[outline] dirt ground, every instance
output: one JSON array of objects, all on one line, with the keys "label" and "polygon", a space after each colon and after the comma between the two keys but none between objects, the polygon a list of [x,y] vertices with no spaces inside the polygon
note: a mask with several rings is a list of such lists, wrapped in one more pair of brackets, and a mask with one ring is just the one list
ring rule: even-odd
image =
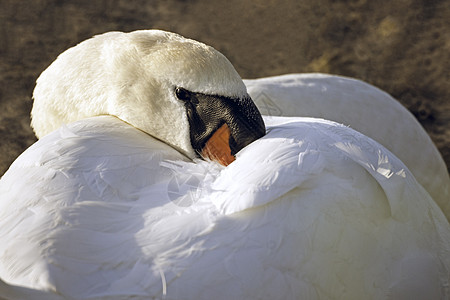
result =
[{"label": "dirt ground", "polygon": [[87,0],[75,1],[53,0],[0,0],[0,176],[4,173],[12,161],[31,144],[36,140],[29,125],[29,114],[32,104],[31,95],[37,77],[62,51],[93,35],[113,30],[126,31],[155,28],[173,31],[213,46],[227,56],[244,79],[289,73],[321,72],[349,76],[364,80],[385,90],[399,100],[418,118],[440,150],[448,166],[450,165],[450,1],[446,0],[288,0],[284,1],[266,0],[193,1],[171,0]]}]

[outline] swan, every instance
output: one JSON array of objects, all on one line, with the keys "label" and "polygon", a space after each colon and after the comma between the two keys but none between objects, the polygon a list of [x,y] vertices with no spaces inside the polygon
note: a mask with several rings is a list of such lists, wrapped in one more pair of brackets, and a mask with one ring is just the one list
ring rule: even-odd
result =
[{"label": "swan", "polygon": [[[4,299],[356,299],[446,299],[450,296],[450,226],[441,209],[400,159],[376,141],[351,128],[329,120],[314,118],[261,116],[248,95],[244,84],[225,57],[210,47],[168,32],[148,30],[128,33],[109,33],[92,38],[64,52],[38,79],[34,94],[32,125],[40,139],[16,160],[0,181],[0,293]],[[217,146],[220,158],[203,149],[219,144],[227,146]],[[223,127],[225,135],[216,136]]]},{"label": "swan", "polygon": [[392,152],[408,167],[418,181],[427,191],[442,209],[446,216],[450,221],[450,179],[445,162],[429,136],[413,115],[397,101],[385,92],[371,85],[356,79],[333,75],[314,73],[312,74],[291,74],[248,80],[244,80],[250,95],[262,114],[276,116],[300,116],[322,118],[335,121],[349,126],[354,129],[375,140]]}]

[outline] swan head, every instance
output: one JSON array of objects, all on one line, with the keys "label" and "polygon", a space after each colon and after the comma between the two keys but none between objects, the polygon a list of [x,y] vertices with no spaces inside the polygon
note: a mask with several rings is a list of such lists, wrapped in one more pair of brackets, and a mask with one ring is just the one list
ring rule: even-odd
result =
[{"label": "swan head", "polygon": [[[98,115],[113,115],[156,138],[165,142],[191,158],[201,155],[211,158],[215,156],[226,155],[218,161],[225,165],[233,160],[236,153],[248,144],[265,134],[265,128],[261,115],[250,97],[242,80],[232,65],[222,54],[211,47],[199,42],[185,38],[177,34],[156,30],[141,30],[128,33],[112,32],[93,37],[62,53],[39,77],[33,95],[34,101],[31,114],[32,120],[31,124],[38,138],[55,130],[63,124]],[[220,145],[220,141],[228,147],[225,151]],[[219,150],[214,154],[214,146]]]}]

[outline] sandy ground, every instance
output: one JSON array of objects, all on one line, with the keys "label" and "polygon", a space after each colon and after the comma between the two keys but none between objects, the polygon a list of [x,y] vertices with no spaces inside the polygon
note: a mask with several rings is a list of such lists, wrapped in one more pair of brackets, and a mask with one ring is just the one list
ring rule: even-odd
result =
[{"label": "sandy ground", "polygon": [[36,139],[29,125],[29,114],[32,103],[31,96],[36,78],[62,51],[93,35],[114,30],[125,31],[154,28],[169,30],[211,45],[226,55],[244,79],[289,73],[321,72],[344,75],[364,80],[385,90],[403,103],[419,120],[429,133],[450,166],[450,0],[380,0],[376,1],[356,0],[294,0],[278,1],[270,0],[190,1],[174,0],[160,1],[128,0],[67,1],[59,0],[0,0],[0,175],[4,173],[12,161]]}]

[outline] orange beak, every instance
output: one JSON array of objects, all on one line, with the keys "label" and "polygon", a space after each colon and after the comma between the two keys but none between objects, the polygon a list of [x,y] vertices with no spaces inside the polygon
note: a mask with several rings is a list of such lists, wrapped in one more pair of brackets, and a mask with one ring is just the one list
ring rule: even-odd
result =
[{"label": "orange beak", "polygon": [[216,161],[225,166],[229,165],[231,163],[235,160],[235,156],[231,154],[231,150],[229,145],[230,131],[229,127],[225,124],[218,129],[216,131],[206,143],[202,151],[201,155],[206,158]]}]

